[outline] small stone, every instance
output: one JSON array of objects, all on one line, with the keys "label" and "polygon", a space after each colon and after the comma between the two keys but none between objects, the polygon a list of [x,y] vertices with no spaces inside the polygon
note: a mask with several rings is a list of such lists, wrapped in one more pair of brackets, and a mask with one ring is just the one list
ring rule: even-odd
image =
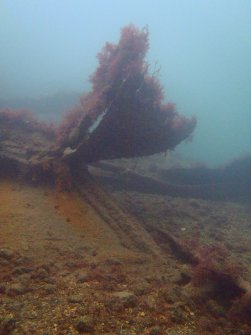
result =
[{"label": "small stone", "polygon": [[146,294],[149,289],[149,284],[143,282],[135,288],[134,291],[137,296],[141,296]]},{"label": "small stone", "polygon": [[0,285],[0,294],[2,294],[6,292],[6,285],[2,283]]},{"label": "small stone", "polygon": [[77,263],[74,261],[69,261],[65,264],[68,268],[73,269],[77,267]]},{"label": "small stone", "polygon": [[44,282],[48,284],[51,284],[56,285],[57,283],[57,281],[55,277],[49,277],[44,280]]},{"label": "small stone", "polygon": [[76,275],[77,282],[79,283],[83,283],[87,281],[88,281],[88,279],[89,277],[87,272],[85,271],[79,271]]},{"label": "small stone", "polygon": [[186,321],[187,319],[185,305],[181,303],[177,302],[172,306],[171,310],[170,308],[171,316],[171,320],[176,323],[182,323]]},{"label": "small stone", "polygon": [[14,252],[12,250],[3,248],[1,249],[0,250],[0,258],[7,259],[5,260],[9,260],[14,256]]},{"label": "small stone", "polygon": [[206,305],[208,312],[209,310],[210,314],[216,315],[223,316],[225,312],[223,306],[222,306],[219,304],[214,300],[211,299],[207,301],[207,307]]},{"label": "small stone", "polygon": [[23,294],[27,292],[28,290],[28,288],[22,284],[20,283],[15,283],[10,285],[7,291],[7,294],[10,296],[14,296]]},{"label": "small stone", "polygon": [[20,266],[20,267],[15,268],[12,273],[14,275],[19,275],[31,272],[32,270],[29,268]]},{"label": "small stone", "polygon": [[187,273],[183,271],[181,272],[176,274],[176,278],[173,279],[173,282],[178,285],[180,286],[184,286],[190,283],[191,279],[190,275]]},{"label": "small stone", "polygon": [[155,310],[157,306],[156,299],[153,295],[150,295],[145,298],[145,303],[147,307],[150,311],[154,311]]},{"label": "small stone", "polygon": [[125,291],[119,291],[121,292],[117,292],[113,293],[113,296],[122,301],[123,304],[125,308],[134,307],[135,307],[137,303],[137,299],[133,292]]},{"label": "small stone", "polygon": [[189,203],[191,207],[196,208],[200,208],[200,205],[198,201],[192,199],[192,201],[191,199]]},{"label": "small stone", "polygon": [[32,276],[32,278],[42,280],[48,277],[48,272],[43,268],[39,268]]},{"label": "small stone", "polygon": [[85,316],[78,318],[75,323],[75,328],[78,332],[83,333],[85,332],[90,333],[94,333],[94,327],[92,318],[88,316]]},{"label": "small stone", "polygon": [[72,295],[68,297],[68,302],[71,303],[82,303],[83,301],[83,297],[78,295]]},{"label": "small stone", "polygon": [[25,303],[21,302],[20,302],[13,300],[11,305],[9,309],[12,314],[13,312],[13,315],[20,315],[20,314],[22,311],[25,305]]},{"label": "small stone", "polygon": [[42,270],[43,268],[46,272],[50,272],[50,267],[54,265],[50,263],[47,264],[43,264],[41,267]]},{"label": "small stone", "polygon": [[1,258],[0,259],[0,265],[3,266],[8,266],[9,264],[9,260]]},{"label": "small stone", "polygon": [[44,289],[46,293],[51,294],[55,292],[57,288],[57,286],[52,284],[48,284],[44,286]]},{"label": "small stone", "polygon": [[152,328],[149,334],[150,335],[161,335],[162,333],[161,328],[157,326],[156,326]]},{"label": "small stone", "polygon": [[97,268],[98,265],[97,262],[94,261],[89,264],[89,265],[92,270]]},{"label": "small stone", "polygon": [[114,258],[110,258],[106,260],[105,259],[105,264],[111,266],[116,265],[114,266],[118,265],[121,265],[121,261],[118,259]]},{"label": "small stone", "polygon": [[19,282],[24,285],[27,286],[30,281],[30,274],[26,273],[23,274],[18,277]]},{"label": "small stone", "polygon": [[24,266],[24,264],[25,264],[31,260],[27,257],[20,256],[14,260],[15,265],[19,267]]},{"label": "small stone", "polygon": [[0,334],[8,335],[12,334],[12,333],[15,328],[16,323],[16,319],[11,315],[0,319],[1,323],[0,324]]},{"label": "small stone", "polygon": [[65,271],[62,271],[58,274],[62,277],[67,277],[71,275],[71,272],[67,270],[63,270]]}]

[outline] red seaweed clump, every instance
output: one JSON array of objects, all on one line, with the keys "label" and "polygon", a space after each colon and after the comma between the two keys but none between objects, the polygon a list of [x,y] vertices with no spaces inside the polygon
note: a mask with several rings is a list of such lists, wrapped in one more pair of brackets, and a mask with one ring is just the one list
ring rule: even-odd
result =
[{"label": "red seaweed clump", "polygon": [[214,245],[205,246],[199,249],[197,253],[198,263],[193,268],[193,273],[192,282],[195,286],[205,288],[209,298],[217,300],[220,303],[229,307],[234,299],[239,298],[245,293],[245,290],[241,287],[239,282],[244,272],[242,265],[233,260],[224,246]]},{"label": "red seaweed clump", "polygon": [[149,35],[147,27],[141,30],[132,25],[130,25],[122,29],[118,44],[107,43],[98,55],[99,66],[90,78],[92,85],[92,90],[81,98],[79,104],[63,121],[58,130],[58,141],[65,147],[78,148],[78,154],[87,162],[110,158],[130,157],[147,155],[172,149],[180,142],[190,135],[196,124],[195,118],[189,119],[179,115],[175,109],[175,105],[171,103],[164,103],[163,89],[155,75],[151,75],[147,72],[149,67],[145,59],[149,46]]},{"label": "red seaweed clump", "polygon": [[15,126],[16,127],[18,126],[24,129],[26,129],[34,131],[40,131],[47,134],[49,136],[54,136],[56,131],[54,126],[52,123],[48,123],[37,119],[36,118],[32,112],[28,110],[15,110],[7,108],[0,110],[0,120],[1,126],[6,128]]},{"label": "red seaweed clump", "polygon": [[63,116],[60,125],[57,130],[57,143],[60,144],[65,144],[65,140],[68,139],[69,142],[69,139],[71,131],[77,127],[83,112],[81,106],[75,106]]}]

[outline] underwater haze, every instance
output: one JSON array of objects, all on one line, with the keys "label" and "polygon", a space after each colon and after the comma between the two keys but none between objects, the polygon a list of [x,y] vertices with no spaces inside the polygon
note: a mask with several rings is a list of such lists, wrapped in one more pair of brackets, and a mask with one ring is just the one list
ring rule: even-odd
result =
[{"label": "underwater haze", "polygon": [[150,74],[160,67],[159,78],[164,89],[166,100],[174,102],[179,112],[187,116],[196,115],[198,122],[191,143],[183,143],[175,150],[188,158],[203,162],[211,166],[222,164],[242,155],[250,154],[251,148],[251,0],[245,0],[116,0],[45,0],[41,1],[31,0],[1,0],[0,5],[0,43],[1,47],[0,70],[0,100],[23,98],[33,98],[53,95],[59,92],[76,92],[80,94],[90,89],[89,77],[95,70],[98,64],[96,56],[107,41],[117,43],[121,28],[131,23],[141,28],[147,25],[150,33],[150,47],[147,59],[151,66]]}]

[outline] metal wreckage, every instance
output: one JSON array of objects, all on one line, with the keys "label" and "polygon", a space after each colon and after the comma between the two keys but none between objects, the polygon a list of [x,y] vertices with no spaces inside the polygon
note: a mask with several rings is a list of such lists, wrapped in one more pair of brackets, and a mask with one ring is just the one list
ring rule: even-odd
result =
[{"label": "metal wreckage", "polygon": [[158,71],[150,75],[148,65],[144,59],[149,46],[149,34],[146,28],[140,30],[131,25],[122,29],[118,44],[107,43],[98,55],[99,65],[95,73],[91,76],[92,90],[81,97],[78,105],[72,108],[57,127],[38,121],[32,113],[25,111],[16,111],[5,109],[0,111],[0,151],[1,173],[18,175],[36,181],[53,180],[60,188],[67,189],[71,188],[75,177],[87,164],[101,160],[126,157],[146,156],[172,149],[183,140],[190,136],[196,124],[195,118],[188,119],[176,113],[174,103],[163,103],[163,91],[156,76]]}]

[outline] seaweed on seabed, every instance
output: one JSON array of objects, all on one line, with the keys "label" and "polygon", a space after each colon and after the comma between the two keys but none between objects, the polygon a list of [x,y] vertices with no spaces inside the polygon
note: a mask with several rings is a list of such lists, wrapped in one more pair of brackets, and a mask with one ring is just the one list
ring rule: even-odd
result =
[{"label": "seaweed on seabed", "polygon": [[206,296],[208,299],[212,299],[216,301],[221,305],[228,309],[230,308],[235,300],[240,298],[244,295],[246,291],[242,284],[242,277],[245,271],[245,269],[243,265],[232,258],[227,250],[224,246],[216,244],[211,244],[199,248],[196,253],[198,262],[193,268],[192,275],[192,284],[196,287],[201,288],[203,293],[202,296]]},{"label": "seaweed on seabed", "polygon": [[8,127],[17,126],[21,127],[25,130],[29,130],[42,132],[48,136],[49,137],[54,137],[55,135],[55,126],[51,123],[46,122],[39,120],[35,117],[34,113],[28,110],[20,109],[16,110],[8,108],[5,108],[0,110],[0,116],[1,128]]}]

